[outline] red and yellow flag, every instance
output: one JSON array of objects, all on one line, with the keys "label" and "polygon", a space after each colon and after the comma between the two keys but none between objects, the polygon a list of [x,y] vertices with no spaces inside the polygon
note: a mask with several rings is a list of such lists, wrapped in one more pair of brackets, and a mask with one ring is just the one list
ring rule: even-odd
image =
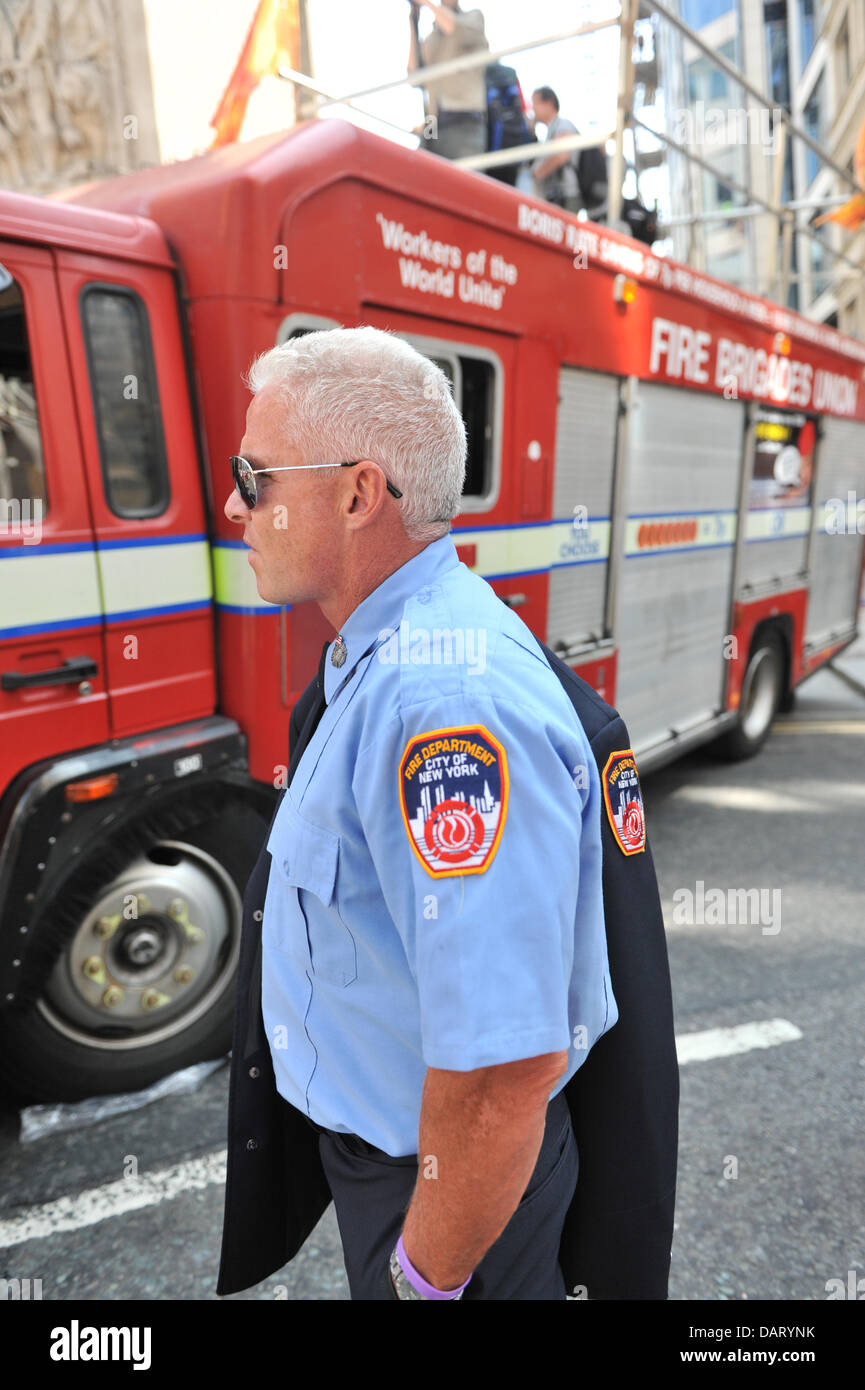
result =
[{"label": "red and yellow flag", "polygon": [[827,222],[835,222],[847,228],[854,229],[865,222],[865,122],[864,120],[858,136],[854,157],[855,177],[864,191],[853,194],[847,202],[833,210],[814,220],[814,227]]},{"label": "red and yellow flag", "polygon": [[250,98],[264,76],[277,75],[279,64],[299,70],[300,64],[300,27],[299,0],[260,0],[238,61],[210,124],[217,131],[210,148],[216,148],[236,141],[240,134]]}]

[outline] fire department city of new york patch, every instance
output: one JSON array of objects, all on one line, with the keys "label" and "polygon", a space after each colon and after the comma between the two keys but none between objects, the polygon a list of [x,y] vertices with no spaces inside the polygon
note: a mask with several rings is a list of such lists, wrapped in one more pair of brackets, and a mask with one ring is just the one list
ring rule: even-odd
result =
[{"label": "fire department city of new york patch", "polygon": [[428,731],[411,739],[405,749],[399,767],[400,808],[412,848],[427,872],[434,877],[483,873],[496,853],[506,818],[508,790],[507,760],[504,748],[488,730],[478,725]]},{"label": "fire department city of new york patch", "polygon": [[644,851],[646,840],[644,807],[634,755],[631,749],[613,752],[606,761],[602,777],[603,794],[608,818],[615,839],[624,854],[629,856]]}]

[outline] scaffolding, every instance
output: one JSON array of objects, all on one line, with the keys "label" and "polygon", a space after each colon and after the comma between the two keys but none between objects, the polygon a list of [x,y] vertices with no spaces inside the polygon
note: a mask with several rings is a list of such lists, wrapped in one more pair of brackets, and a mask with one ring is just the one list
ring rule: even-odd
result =
[{"label": "scaffolding", "polygon": [[[861,277],[864,266],[836,249],[800,216],[816,207],[834,206],[844,198],[828,198],[817,204],[808,201],[782,202],[784,164],[789,140],[801,141],[824,167],[855,192],[862,191],[849,173],[834,162],[805,128],[710,45],[662,0],[621,0],[618,15],[584,23],[526,43],[476,52],[418,69],[383,83],[339,94],[328,91],[305,74],[280,66],[280,76],[302,88],[319,108],[341,104],[379,122],[383,119],[360,104],[366,98],[401,87],[423,87],[433,80],[474,69],[548,45],[585,38],[614,26],[620,29],[615,129],[547,140],[539,147],[536,142],[454,160],[455,165],[480,172],[535,161],[553,154],[613,143],[606,223],[627,233],[629,227],[621,221],[626,164],[625,135],[630,129],[634,152],[634,173],[659,162],[652,152],[637,151],[636,131],[640,130],[744,199],[743,204],[711,212],[681,214],[669,218],[659,232],[704,221],[732,222],[769,214],[777,228],[762,292],[786,305],[790,286],[803,278],[792,270],[793,232],[813,240],[827,256]],[[763,196],[747,181],[738,180],[681,141],[641,119],[634,110],[635,85],[664,87],[658,80],[656,64],[641,62],[634,57],[636,25],[655,16],[678,33],[740,89],[757,108],[770,113],[775,123],[771,196]],[[413,133],[388,121],[382,122],[406,136]]]}]

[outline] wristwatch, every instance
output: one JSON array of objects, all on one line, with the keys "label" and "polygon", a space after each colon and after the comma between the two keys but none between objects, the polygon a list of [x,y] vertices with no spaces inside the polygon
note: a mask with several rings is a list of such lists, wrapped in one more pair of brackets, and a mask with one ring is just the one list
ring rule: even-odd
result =
[{"label": "wristwatch", "polygon": [[[434,1301],[430,1296],[419,1291],[409,1280],[401,1265],[396,1246],[390,1254],[389,1267],[391,1280],[397,1299],[404,1301],[411,1300]],[[444,1295],[440,1295],[440,1301],[456,1301],[462,1298],[464,1286],[448,1300]]]}]

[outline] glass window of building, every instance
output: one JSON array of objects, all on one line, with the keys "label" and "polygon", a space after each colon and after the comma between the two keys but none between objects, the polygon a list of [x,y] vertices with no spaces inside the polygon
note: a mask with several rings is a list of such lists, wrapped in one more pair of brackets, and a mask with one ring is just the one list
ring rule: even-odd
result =
[{"label": "glass window of building", "polygon": [[[808,134],[818,143],[822,143],[825,130],[825,74],[821,73],[810,94],[803,113],[803,125]],[[820,170],[820,162],[815,152],[806,146],[806,179],[809,185]]]},{"label": "glass window of building", "polygon": [[698,30],[737,8],[734,0],[680,0],[680,14],[685,23],[693,29]]},{"label": "glass window of building", "polygon": [[[706,106],[726,111],[736,108],[741,101],[740,90],[712,60],[701,56],[688,65],[689,100],[692,104],[701,99]],[[736,39],[732,39],[718,46],[717,53],[731,64],[736,65]],[[704,143],[724,143],[709,128],[710,119],[706,115],[706,127],[709,138]],[[735,121],[728,122],[735,130]],[[717,123],[716,115],[713,123]]]},{"label": "glass window of building", "polygon": [[815,31],[814,0],[798,0],[799,23],[800,33],[800,57],[801,69],[804,69],[815,46]]},{"label": "glass window of building", "polygon": [[767,74],[769,92],[775,102],[789,109],[790,101],[789,56],[789,47],[786,0],[767,0],[764,6],[764,17],[766,33],[766,48]]}]

